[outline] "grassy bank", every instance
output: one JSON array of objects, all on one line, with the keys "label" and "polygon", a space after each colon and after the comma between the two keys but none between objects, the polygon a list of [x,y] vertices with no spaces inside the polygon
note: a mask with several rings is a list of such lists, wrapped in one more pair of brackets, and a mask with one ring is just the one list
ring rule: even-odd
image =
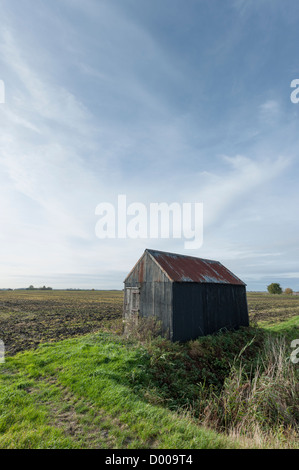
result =
[{"label": "grassy bank", "polygon": [[188,410],[190,415],[209,428],[237,438],[248,446],[259,447],[298,447],[299,399],[299,366],[290,360],[292,339],[298,338],[299,317],[281,323],[279,328],[274,325],[264,328],[253,327],[241,329],[235,332],[224,332],[186,343],[173,345],[164,340],[153,341],[148,348],[150,355],[150,367],[144,377],[140,372],[140,379],[135,378],[136,388],[142,383],[142,390],[146,389],[146,399],[153,403],[159,403],[173,410]]},{"label": "grassy bank", "polygon": [[186,448],[283,447],[298,448],[299,397],[298,380],[299,366],[290,361],[291,340],[299,338],[299,297],[276,296],[253,294],[248,296],[251,326],[234,332],[225,331],[182,344],[173,344],[161,338],[139,338],[126,339],[120,335],[122,292],[30,292],[0,292],[0,313],[1,327],[9,346],[4,364],[0,364],[0,448]]},{"label": "grassy bank", "polygon": [[1,366],[0,429],[0,448],[7,448],[136,448],[215,448],[232,447],[236,445],[233,441],[212,431],[199,426],[197,422],[186,415],[174,412],[164,407],[150,403],[134,388],[134,380],[142,369],[144,372],[149,364],[149,355],[144,349],[128,343],[114,335],[102,333],[42,346],[35,351],[26,352],[7,359],[6,363]]}]

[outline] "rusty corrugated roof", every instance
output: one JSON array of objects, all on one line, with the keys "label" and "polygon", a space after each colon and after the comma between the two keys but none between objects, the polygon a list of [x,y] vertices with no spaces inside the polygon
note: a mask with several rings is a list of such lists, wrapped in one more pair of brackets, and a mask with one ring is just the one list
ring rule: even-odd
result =
[{"label": "rusty corrugated roof", "polygon": [[242,281],[218,261],[198,258],[190,256],[176,254],[147,249],[146,251],[152,256],[173,282],[188,282],[211,283],[242,285],[246,284]]}]

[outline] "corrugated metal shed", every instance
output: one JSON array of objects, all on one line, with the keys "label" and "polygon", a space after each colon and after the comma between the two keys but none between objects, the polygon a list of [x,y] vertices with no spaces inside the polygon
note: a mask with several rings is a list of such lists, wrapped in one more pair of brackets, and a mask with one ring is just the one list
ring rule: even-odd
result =
[{"label": "corrugated metal shed", "polygon": [[170,253],[152,250],[146,250],[158,263],[168,276],[173,282],[188,282],[213,283],[239,285],[246,285],[241,280],[219,262],[217,261]]},{"label": "corrugated metal shed", "polygon": [[154,250],[146,249],[141,257],[125,279],[124,300],[124,321],[136,321],[140,318],[148,319],[154,317],[160,321],[162,334],[173,341],[184,341],[215,332],[223,328],[232,329],[249,324],[246,294],[246,284],[219,262],[205,259]]}]

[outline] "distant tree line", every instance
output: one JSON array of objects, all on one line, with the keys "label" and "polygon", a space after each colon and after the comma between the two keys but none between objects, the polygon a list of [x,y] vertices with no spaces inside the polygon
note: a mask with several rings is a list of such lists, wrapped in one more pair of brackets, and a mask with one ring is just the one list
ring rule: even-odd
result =
[{"label": "distant tree line", "polygon": [[279,283],[271,283],[271,284],[267,286],[267,289],[270,294],[280,294],[284,293],[290,295],[288,294],[293,294],[293,290],[290,288],[286,288],[283,292],[283,290]]},{"label": "distant tree line", "polygon": [[52,290],[52,287],[47,287],[45,286],[36,288],[32,285],[31,285],[26,289],[29,290]]}]

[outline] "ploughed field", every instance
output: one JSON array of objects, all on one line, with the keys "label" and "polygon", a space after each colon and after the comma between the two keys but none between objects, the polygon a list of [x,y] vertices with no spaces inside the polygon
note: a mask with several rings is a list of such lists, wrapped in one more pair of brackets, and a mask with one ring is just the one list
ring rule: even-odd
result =
[{"label": "ploughed field", "polygon": [[251,324],[255,323],[255,322],[262,326],[266,323],[272,324],[276,324],[280,322],[284,322],[299,315],[299,295],[290,295],[285,294],[277,295],[271,295],[267,293],[248,292],[247,295],[249,314]]},{"label": "ploughed field", "polygon": [[121,327],[123,291],[65,291],[55,290],[51,291],[35,290],[17,290],[13,291],[0,291],[0,339],[5,342],[5,355],[12,355],[23,350],[35,348],[42,342],[58,341],[72,336],[81,335],[101,330],[114,330]]},{"label": "ploughed field", "polygon": [[[70,291],[16,290],[14,291],[0,291],[0,339],[4,341],[6,355],[13,355],[20,351],[35,348],[42,342],[55,342],[70,337],[98,331],[114,331],[118,332],[122,330],[123,291]],[[269,324],[287,320],[299,315],[299,296],[293,295],[273,295],[261,293],[249,293],[247,295],[249,312],[251,324]]]}]

